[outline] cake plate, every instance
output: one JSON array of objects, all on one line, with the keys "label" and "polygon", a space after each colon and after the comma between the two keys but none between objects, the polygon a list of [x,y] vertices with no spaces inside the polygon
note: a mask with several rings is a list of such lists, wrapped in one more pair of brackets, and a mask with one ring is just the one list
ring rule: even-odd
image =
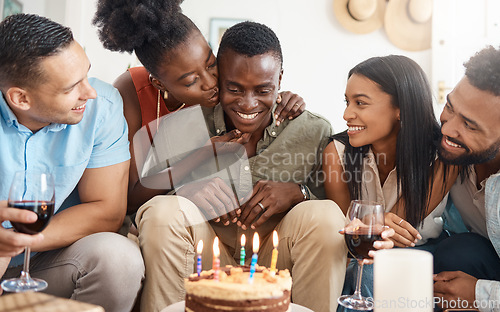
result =
[{"label": "cake plate", "polygon": [[[169,306],[160,311],[162,312],[184,312],[185,308],[185,301],[181,301],[181,302],[176,303]],[[313,312],[313,311],[305,307],[295,304],[291,303],[291,311],[294,312]]]}]

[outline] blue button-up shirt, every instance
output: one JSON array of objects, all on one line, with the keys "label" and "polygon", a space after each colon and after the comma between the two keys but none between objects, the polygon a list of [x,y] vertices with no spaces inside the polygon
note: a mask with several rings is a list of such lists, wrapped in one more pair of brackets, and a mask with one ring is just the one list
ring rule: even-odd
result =
[{"label": "blue button-up shirt", "polygon": [[44,170],[53,173],[55,181],[55,212],[80,202],[74,200],[70,203],[64,202],[76,187],[86,168],[96,168],[108,166],[123,162],[130,159],[128,137],[128,129],[123,113],[122,99],[118,91],[110,85],[97,79],[90,78],[89,82],[97,93],[96,99],[91,99],[87,101],[83,119],[76,125],[56,124],[51,124],[34,133],[19,122],[1,94],[0,99],[0,200],[7,200],[11,182],[15,171],[34,169]]}]

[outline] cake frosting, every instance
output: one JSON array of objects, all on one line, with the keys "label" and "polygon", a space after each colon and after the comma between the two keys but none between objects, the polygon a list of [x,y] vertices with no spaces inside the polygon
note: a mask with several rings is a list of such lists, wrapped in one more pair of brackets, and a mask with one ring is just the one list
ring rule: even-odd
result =
[{"label": "cake frosting", "polygon": [[219,281],[213,280],[214,270],[205,271],[201,272],[200,277],[196,274],[191,275],[185,282],[186,298],[185,311],[202,312],[222,311],[241,312],[250,312],[254,311],[265,312],[283,312],[290,311],[290,296],[292,281],[289,271],[285,270],[280,271],[275,275],[264,267],[258,267],[251,283],[249,281],[250,272],[248,267],[234,267],[228,266],[221,269],[219,275]]}]

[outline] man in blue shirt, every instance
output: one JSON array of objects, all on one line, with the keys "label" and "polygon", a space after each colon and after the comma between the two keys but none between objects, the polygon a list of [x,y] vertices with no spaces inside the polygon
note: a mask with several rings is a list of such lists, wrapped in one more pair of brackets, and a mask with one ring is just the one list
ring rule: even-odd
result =
[{"label": "man in blue shirt", "polygon": [[31,276],[45,279],[49,285],[46,292],[59,296],[96,304],[104,307],[106,311],[127,311],[131,309],[144,277],[144,266],[140,252],[136,244],[115,232],[119,229],[125,216],[129,161],[127,126],[123,116],[121,96],[113,87],[96,79],[87,79],[90,63],[83,49],[74,39],[70,29],[38,15],[17,14],[6,18],[0,25],[0,143],[0,221],[33,222],[37,219],[34,213],[7,207],[8,191],[15,171],[35,169],[52,172],[56,186],[56,213],[42,234],[30,235],[13,232],[5,222],[0,230],[0,269],[2,279],[20,276],[22,259],[15,257],[28,245],[34,251],[30,269]]},{"label": "man in blue shirt", "polygon": [[446,105],[441,115],[442,131],[443,136],[439,153],[441,159],[453,164],[465,166],[469,171],[456,181],[449,194],[470,232],[453,235],[440,242],[435,253],[435,271],[440,273],[435,278],[434,289],[437,303],[444,308],[451,307],[463,308],[467,306],[477,308],[481,311],[500,311],[500,126],[500,50],[490,46],[480,51],[465,64],[466,70],[463,78],[448,96]]}]

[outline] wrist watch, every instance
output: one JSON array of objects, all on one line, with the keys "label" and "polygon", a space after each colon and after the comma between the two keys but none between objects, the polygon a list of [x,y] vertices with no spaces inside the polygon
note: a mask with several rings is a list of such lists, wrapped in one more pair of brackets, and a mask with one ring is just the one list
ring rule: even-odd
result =
[{"label": "wrist watch", "polygon": [[303,194],[303,198],[304,200],[308,200],[310,199],[310,195],[309,191],[305,185],[301,184],[299,184],[300,189],[302,194]]}]

